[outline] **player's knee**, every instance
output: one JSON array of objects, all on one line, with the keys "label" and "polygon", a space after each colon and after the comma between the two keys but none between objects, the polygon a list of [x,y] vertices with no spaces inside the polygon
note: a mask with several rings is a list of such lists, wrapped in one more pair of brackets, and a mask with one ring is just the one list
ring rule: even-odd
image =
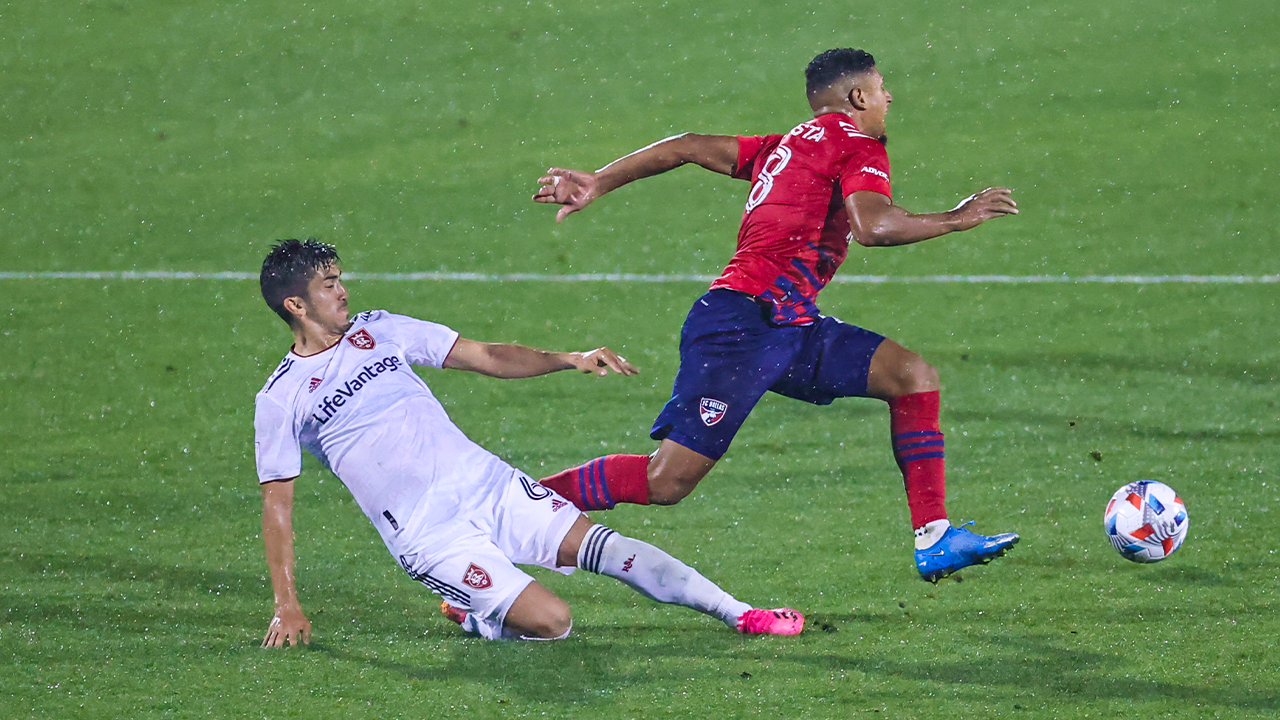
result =
[{"label": "player's knee", "polygon": [[902,361],[891,375],[892,379],[888,389],[889,397],[898,397],[915,393],[936,391],[940,388],[938,372],[934,367],[925,361],[918,355],[912,353]]},{"label": "player's knee", "polygon": [[907,365],[904,380],[905,394],[937,391],[940,387],[938,371],[931,365],[917,355],[915,361]]},{"label": "player's knee", "polygon": [[548,640],[562,639],[568,635],[572,625],[572,618],[568,605],[557,598],[557,602],[545,604],[534,617],[530,619],[529,626],[522,629],[527,636]]}]

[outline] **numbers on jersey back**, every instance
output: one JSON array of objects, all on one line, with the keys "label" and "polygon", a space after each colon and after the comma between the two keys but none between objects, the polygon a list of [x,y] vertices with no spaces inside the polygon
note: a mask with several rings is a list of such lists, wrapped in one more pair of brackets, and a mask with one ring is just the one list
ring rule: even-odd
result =
[{"label": "numbers on jersey back", "polygon": [[792,150],[781,144],[766,160],[756,182],[752,188],[747,201],[745,209],[749,212],[762,203],[773,188],[776,177],[787,165],[792,157]]}]

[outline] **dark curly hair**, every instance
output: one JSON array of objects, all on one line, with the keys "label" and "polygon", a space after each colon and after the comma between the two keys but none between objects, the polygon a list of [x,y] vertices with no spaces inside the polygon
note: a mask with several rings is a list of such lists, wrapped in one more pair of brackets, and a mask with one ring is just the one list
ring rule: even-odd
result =
[{"label": "dark curly hair", "polygon": [[266,304],[292,327],[296,320],[295,316],[284,307],[284,300],[290,297],[306,297],[308,284],[314,274],[339,261],[339,257],[334,246],[309,237],[306,241],[287,239],[277,241],[264,260],[260,276],[260,288]]},{"label": "dark curly hair", "polygon": [[859,49],[847,48],[837,48],[824,51],[818,55],[810,62],[805,71],[807,95],[812,96],[829,87],[841,78],[866,72],[875,67],[875,59],[871,54]]}]

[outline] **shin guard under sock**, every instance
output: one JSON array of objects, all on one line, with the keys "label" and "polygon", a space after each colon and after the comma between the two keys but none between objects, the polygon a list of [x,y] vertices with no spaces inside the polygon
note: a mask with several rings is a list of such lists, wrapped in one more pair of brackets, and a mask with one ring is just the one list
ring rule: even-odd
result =
[{"label": "shin guard under sock", "polygon": [[642,541],[624,536],[602,525],[594,525],[587,533],[578,552],[578,568],[617,579],[643,595],[658,602],[682,605],[717,618],[736,629],[738,619],[752,607],[737,600],[695,570],[658,548]]},{"label": "shin guard under sock", "polygon": [[934,520],[946,518],[944,437],[939,428],[940,392],[933,391],[908,394],[889,400],[893,451],[903,476],[913,528],[919,528]]}]

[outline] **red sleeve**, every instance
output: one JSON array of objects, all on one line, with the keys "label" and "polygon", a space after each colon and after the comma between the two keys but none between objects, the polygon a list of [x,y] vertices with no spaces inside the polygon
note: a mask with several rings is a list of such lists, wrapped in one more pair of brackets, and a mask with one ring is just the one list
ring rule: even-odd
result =
[{"label": "red sleeve", "polygon": [[884,147],[880,142],[869,138],[854,138],[847,153],[844,166],[840,173],[841,190],[845,198],[857,191],[873,191],[891,198],[890,169],[888,157]]},{"label": "red sleeve", "polygon": [[779,136],[737,136],[738,144],[738,156],[731,176],[736,179],[751,180],[754,161],[763,150],[771,145],[770,140],[774,138],[782,138]]}]

